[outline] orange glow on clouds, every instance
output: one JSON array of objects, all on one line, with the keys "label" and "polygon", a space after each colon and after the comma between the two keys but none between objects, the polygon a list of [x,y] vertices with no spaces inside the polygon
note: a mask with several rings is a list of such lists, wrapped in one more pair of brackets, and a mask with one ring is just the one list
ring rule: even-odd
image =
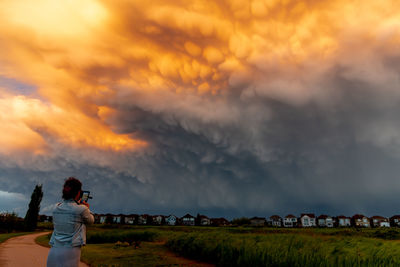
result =
[{"label": "orange glow on clouds", "polygon": [[303,1],[285,0],[221,1],[217,3],[206,1],[133,1],[89,0],[85,1],[71,0],[62,1],[40,0],[34,2],[26,0],[8,0],[0,2],[0,13],[2,20],[0,27],[0,75],[35,85],[41,98],[4,93],[0,101],[0,108],[2,112],[0,142],[3,152],[15,149],[25,149],[40,153],[48,150],[47,134],[60,142],[73,146],[88,146],[105,149],[119,150],[132,149],[145,146],[145,142],[113,131],[113,127],[105,122],[111,113],[105,103],[127,91],[153,95],[166,91],[179,95],[196,95],[202,97],[224,96],[224,92],[232,88],[241,87],[245,96],[259,95],[301,103],[311,93],[292,81],[312,72],[318,72],[338,62],[349,64],[345,58],[358,49],[348,47],[364,45],[362,49],[383,45],[388,50],[398,48],[400,41],[399,33],[400,5],[398,1],[357,0],[349,1]]},{"label": "orange glow on clouds", "polygon": [[77,112],[76,113],[68,112],[53,105],[46,104],[37,99],[29,98],[22,96],[3,95],[0,99],[0,110],[2,114],[0,118],[1,126],[0,144],[1,152],[5,154],[14,150],[27,150],[39,154],[47,153],[50,148],[46,142],[46,138],[54,137],[60,142],[76,147],[89,146],[106,149],[118,150],[125,149],[132,149],[136,147],[145,145],[145,142],[130,139],[127,135],[119,135],[114,133],[107,127],[96,120]]}]

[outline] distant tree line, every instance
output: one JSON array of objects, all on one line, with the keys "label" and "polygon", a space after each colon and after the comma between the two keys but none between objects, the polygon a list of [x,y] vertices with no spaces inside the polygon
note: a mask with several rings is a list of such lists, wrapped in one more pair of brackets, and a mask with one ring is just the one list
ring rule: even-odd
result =
[{"label": "distant tree line", "polygon": [[0,233],[10,233],[14,231],[24,231],[25,229],[25,223],[23,219],[18,217],[16,213],[12,212],[3,212],[5,213],[0,213]]}]

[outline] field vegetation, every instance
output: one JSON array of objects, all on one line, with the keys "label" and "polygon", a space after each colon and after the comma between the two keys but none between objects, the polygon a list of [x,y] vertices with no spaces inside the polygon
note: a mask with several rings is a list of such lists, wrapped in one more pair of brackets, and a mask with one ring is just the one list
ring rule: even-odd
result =
[{"label": "field vegetation", "polygon": [[354,235],[350,236],[342,235],[334,235],[304,234],[292,231],[292,233],[270,234],[256,234],[252,233],[242,234],[210,233],[192,233],[185,235],[179,235],[172,238],[166,243],[167,247],[184,256],[214,263],[218,266],[400,266],[400,242]]},{"label": "field vegetation", "polygon": [[[111,266],[148,266],[181,264],[186,261],[183,257],[192,260],[192,266],[205,266],[204,262],[218,266],[400,266],[400,230],[395,228],[383,229],[357,229],[353,228],[335,229],[303,229],[232,227],[192,227],[178,226],[174,227],[162,226],[124,226],[102,225],[88,228],[88,244],[83,250],[81,259],[94,266],[107,263]],[[48,242],[48,237],[44,237],[43,243]]]}]

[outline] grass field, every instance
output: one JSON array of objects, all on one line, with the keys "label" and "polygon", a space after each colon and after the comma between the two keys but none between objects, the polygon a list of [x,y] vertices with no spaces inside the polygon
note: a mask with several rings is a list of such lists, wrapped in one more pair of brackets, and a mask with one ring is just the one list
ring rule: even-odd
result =
[{"label": "grass field", "polygon": [[31,233],[29,232],[19,232],[17,233],[10,233],[0,234],[0,243],[1,243],[5,241],[10,238],[23,235]]},{"label": "grass field", "polygon": [[[269,228],[233,227],[182,227],[122,226],[115,228],[106,225],[88,228],[88,245],[82,250],[82,259],[93,266],[175,266],[187,264],[194,266],[204,266],[198,262],[206,262],[220,266],[400,266],[400,230],[392,228],[388,229],[356,229],[352,228],[338,229],[291,229]],[[37,242],[47,243],[49,238],[45,237]],[[140,246],[135,249],[135,244]]]},{"label": "grass field", "polygon": [[[196,261],[179,257],[165,246],[165,242],[158,237],[162,236],[157,234],[157,230],[153,229],[146,230],[141,228],[135,229],[113,229],[95,228],[91,227],[88,232],[88,243],[82,250],[81,260],[92,266],[111,267],[133,266],[144,267],[150,266],[181,267],[210,267],[215,265],[203,263]],[[50,235],[44,235],[35,239],[36,243],[48,247]],[[133,242],[133,246],[129,244],[128,241]],[[137,247],[135,247],[135,241],[137,241]],[[90,241],[95,242],[90,244]]]}]

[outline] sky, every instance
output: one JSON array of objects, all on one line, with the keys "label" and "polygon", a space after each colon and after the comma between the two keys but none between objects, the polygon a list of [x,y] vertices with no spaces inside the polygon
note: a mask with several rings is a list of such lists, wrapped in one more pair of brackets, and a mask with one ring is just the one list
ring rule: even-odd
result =
[{"label": "sky", "polygon": [[333,0],[329,1],[299,0],[142,1],[82,0],[51,1],[3,0],[0,4],[0,183],[0,211],[14,211],[24,217],[35,184],[43,184],[44,195],[40,213],[50,214],[55,203],[60,201],[63,182],[70,175],[82,180],[84,189],[92,191],[91,210],[98,213],[198,214],[228,218],[296,214],[307,212],[335,215],[358,213],[389,216],[400,213],[400,119],[400,2],[393,0]]}]

